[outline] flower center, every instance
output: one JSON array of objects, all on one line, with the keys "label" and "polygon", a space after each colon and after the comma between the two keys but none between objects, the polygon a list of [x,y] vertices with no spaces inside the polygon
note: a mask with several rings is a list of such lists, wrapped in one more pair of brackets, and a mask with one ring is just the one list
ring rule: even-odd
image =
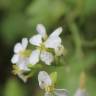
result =
[{"label": "flower center", "polygon": [[16,65],[11,66],[13,67],[13,69],[12,73],[15,75],[19,73],[20,71],[19,67]]},{"label": "flower center", "polygon": [[45,89],[46,92],[53,92],[54,88],[53,84],[52,86],[47,86]]},{"label": "flower center", "polygon": [[26,50],[22,51],[19,53],[21,57],[28,57],[30,55],[31,51],[29,50]]},{"label": "flower center", "polygon": [[46,49],[47,49],[43,43],[42,42],[39,48],[41,50],[46,51]]}]

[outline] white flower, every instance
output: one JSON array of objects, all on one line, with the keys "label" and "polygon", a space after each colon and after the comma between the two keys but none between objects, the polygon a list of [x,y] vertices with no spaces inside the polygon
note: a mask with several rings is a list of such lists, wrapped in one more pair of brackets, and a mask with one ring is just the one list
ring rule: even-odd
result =
[{"label": "white flower", "polygon": [[14,48],[14,54],[11,60],[12,63],[17,65],[21,71],[22,70],[29,71],[28,66],[27,68],[27,64],[29,64],[29,59],[26,55],[25,53],[28,43],[28,42],[27,38],[23,38],[21,43],[17,43]]},{"label": "white flower", "polygon": [[54,84],[51,79],[51,78],[48,74],[48,73],[44,71],[40,71],[38,75],[38,77],[39,85],[41,89],[45,89],[45,95],[43,96],[53,96],[52,94],[55,94],[53,95],[55,96],[55,95],[58,96],[68,96],[68,91],[65,89],[55,89],[53,84]]},{"label": "white flower", "polygon": [[47,86],[51,86],[52,85],[52,81],[50,77],[47,72],[43,71],[40,71],[38,75],[38,77],[39,85],[41,89],[45,89]]},{"label": "white flower", "polygon": [[88,94],[85,89],[82,89],[80,88],[76,91],[75,96],[88,96]]},{"label": "white flower", "polygon": [[59,37],[60,33],[61,35],[62,29],[61,27],[57,28],[47,39],[47,35],[45,27],[41,24],[38,24],[36,29],[37,29],[38,34],[34,36],[30,39],[30,43],[33,45],[37,46],[38,48],[37,49],[32,51],[32,53],[30,57],[30,63],[34,65],[39,62],[39,59],[45,63],[45,64],[49,65],[53,62],[54,58],[52,53],[48,52],[48,48],[54,49],[57,54],[58,49],[57,51],[57,49],[60,45],[61,47],[61,38]]}]

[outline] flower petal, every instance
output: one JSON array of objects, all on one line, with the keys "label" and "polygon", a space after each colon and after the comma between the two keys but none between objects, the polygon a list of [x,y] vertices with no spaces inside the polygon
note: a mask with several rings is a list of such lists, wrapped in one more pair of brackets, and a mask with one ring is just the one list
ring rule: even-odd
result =
[{"label": "flower petal", "polygon": [[44,38],[46,38],[47,35],[46,30],[43,24],[38,24],[36,28],[37,32]]},{"label": "flower petal", "polygon": [[55,37],[50,37],[46,40],[45,44],[44,42],[46,48],[55,48],[61,44],[61,39],[62,38],[58,37],[53,36]]},{"label": "flower petal", "polygon": [[61,27],[57,28],[55,31],[53,31],[49,37],[54,37],[55,36],[56,37],[60,35],[63,29],[61,28],[63,27]]},{"label": "flower petal", "polygon": [[39,34],[34,36],[28,41],[32,44],[38,46],[40,46],[41,42],[42,44],[42,39],[41,34],[40,36]]},{"label": "flower petal", "polygon": [[32,52],[32,53],[29,59],[29,62],[33,65],[34,65],[39,62],[40,50],[35,50],[33,51]]},{"label": "flower petal", "polygon": [[45,89],[45,87],[50,86],[51,86],[52,82],[50,77],[47,72],[43,71],[40,71],[38,75],[38,77],[39,85],[41,89]]},{"label": "flower petal", "polygon": [[18,52],[22,51],[23,48],[22,47],[21,43],[17,43],[14,48],[14,52],[16,53],[20,53]]},{"label": "flower petal", "polygon": [[26,49],[28,44],[28,39],[27,38],[23,38],[22,41],[22,45],[23,49]]},{"label": "flower petal", "polygon": [[88,94],[85,89],[78,89],[75,94],[75,96],[88,96]]},{"label": "flower petal", "polygon": [[60,27],[56,29],[49,37],[45,42],[45,47],[50,48],[55,48],[61,44],[61,38],[58,36],[60,35],[62,31],[62,27]]},{"label": "flower petal", "polygon": [[12,63],[14,64],[18,62],[19,60],[19,55],[15,54],[15,56],[14,54],[11,60]]},{"label": "flower petal", "polygon": [[18,73],[18,77],[25,83],[26,83],[28,78],[26,76],[25,77],[23,73]]},{"label": "flower petal", "polygon": [[67,90],[65,89],[55,89],[54,92],[55,95],[58,96],[70,96],[67,94],[69,94]]},{"label": "flower petal", "polygon": [[30,71],[30,69],[28,67],[29,62],[29,58],[25,57],[27,58],[21,58],[23,57],[19,58],[18,66],[20,69],[21,70],[26,71]]},{"label": "flower petal", "polygon": [[45,52],[47,51],[42,51],[40,55],[41,60],[46,64],[49,65],[53,62],[54,58],[52,54],[53,53]]}]

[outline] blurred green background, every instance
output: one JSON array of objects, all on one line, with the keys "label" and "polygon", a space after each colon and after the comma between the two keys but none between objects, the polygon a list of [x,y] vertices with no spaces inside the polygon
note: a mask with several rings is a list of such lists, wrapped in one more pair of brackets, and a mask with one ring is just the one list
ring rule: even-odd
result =
[{"label": "blurred green background", "polygon": [[51,67],[47,69],[44,69],[49,72],[57,70],[58,74],[58,79],[57,86],[55,87],[61,88],[65,88],[69,90],[70,92],[70,96],[74,96],[75,91],[76,91],[79,86],[79,76],[82,71],[85,71],[87,76],[86,88],[89,92],[89,96],[96,96],[96,91],[95,93],[96,87],[96,0],[0,0],[0,96],[42,96],[42,89],[41,91],[38,85],[37,74],[36,74],[31,78],[30,78],[28,82],[24,84],[20,79],[12,74],[12,65],[10,61],[11,58],[13,54],[13,47],[16,42],[20,41],[22,37],[30,37],[34,34],[36,34],[36,30],[35,30],[37,23],[41,23],[45,25],[49,34],[56,28],[60,26],[62,26],[64,30],[63,31],[61,37],[66,50],[66,55],[59,61],[64,65],[54,68],[56,67]]}]

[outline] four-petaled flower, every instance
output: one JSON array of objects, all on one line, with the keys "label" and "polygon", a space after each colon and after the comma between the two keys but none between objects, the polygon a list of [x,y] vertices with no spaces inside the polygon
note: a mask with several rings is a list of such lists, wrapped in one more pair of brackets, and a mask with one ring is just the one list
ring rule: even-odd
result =
[{"label": "four-petaled flower", "polygon": [[40,88],[45,90],[45,95],[43,96],[68,96],[68,91],[65,89],[55,89],[54,84],[52,81],[51,77],[49,76],[47,72],[43,71],[40,71],[38,75],[38,79]]},{"label": "four-petaled flower", "polygon": [[[37,64],[40,60],[45,63],[46,65],[51,65],[52,62],[53,62],[54,59],[54,55],[56,55],[56,56],[61,56],[64,53],[64,48],[63,45],[61,44],[61,39],[59,35],[61,34],[62,31],[62,27],[57,28],[54,32],[51,33],[51,35],[48,37],[47,33],[46,33],[46,30],[45,27],[42,24],[38,24],[36,30],[37,30],[38,34],[30,38],[29,42],[30,42],[30,44],[35,45],[36,46],[36,49],[35,50],[33,50],[32,51],[27,48],[28,47],[28,39],[27,38],[24,38],[22,39],[21,43],[16,43],[16,45],[14,46],[14,54],[12,58],[11,61],[14,65],[13,65],[13,73],[18,75],[25,83],[27,79],[27,76],[24,75],[24,73],[31,71],[31,69],[29,67],[30,67],[29,65],[31,64],[31,65],[34,65]],[[46,79],[47,82],[46,82],[46,84],[44,84],[44,86],[47,84],[49,86],[49,85],[51,86],[52,85],[52,81],[51,80],[50,77],[48,77],[48,75],[45,73],[45,77],[43,78],[44,81],[44,78]],[[46,79],[46,78],[49,78],[49,79]],[[48,82],[47,80],[49,80]],[[49,82],[51,83],[49,84]],[[52,88],[54,88],[53,86]],[[43,88],[43,86],[42,87]],[[53,52],[53,53],[52,52]],[[43,76],[42,77],[43,77]],[[46,76],[47,76],[47,77]],[[46,77],[46,78],[45,78]],[[47,83],[48,83],[48,84]],[[48,88],[49,88],[49,87]]]},{"label": "four-petaled flower", "polygon": [[29,55],[28,57],[29,53],[26,49],[28,44],[28,42],[27,38],[23,38],[21,43],[17,43],[14,48],[14,54],[11,60],[11,61],[13,64],[17,64],[15,65],[19,68],[20,72],[21,70],[24,71],[29,71],[30,70],[27,66],[29,63]]},{"label": "four-petaled flower", "polygon": [[52,34],[51,32],[51,34],[48,38],[45,27],[41,24],[38,24],[36,29],[37,29],[38,34],[30,38],[30,43],[33,45],[37,46],[37,49],[32,51],[32,53],[30,57],[30,63],[33,65],[37,64],[39,61],[40,60],[44,62],[45,64],[49,65],[53,62],[54,58],[53,54],[47,49],[54,49],[54,50],[56,54],[57,56],[58,54],[58,56],[62,54],[63,52],[64,47],[61,45],[61,38],[58,36],[60,35],[62,31],[62,27],[57,28]]}]

